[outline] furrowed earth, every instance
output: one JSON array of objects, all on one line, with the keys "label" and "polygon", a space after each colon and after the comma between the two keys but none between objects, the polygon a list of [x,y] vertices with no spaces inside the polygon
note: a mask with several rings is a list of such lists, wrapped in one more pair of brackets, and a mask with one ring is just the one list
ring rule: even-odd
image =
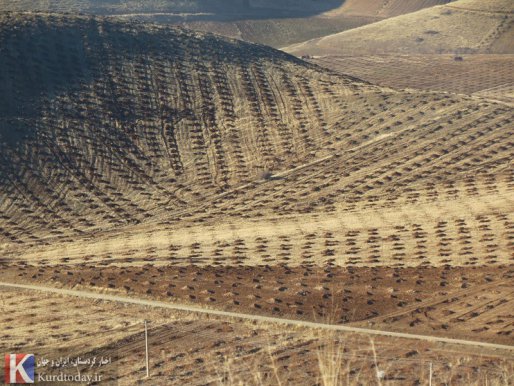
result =
[{"label": "furrowed earth", "polygon": [[[0,14],[0,191],[0,287],[2,346],[5,352],[35,352],[37,357],[62,355],[113,357],[104,374],[112,384],[298,384],[428,384],[430,365],[434,384],[507,385],[513,382],[514,304],[514,111],[512,107],[512,53],[508,40],[512,7],[503,0],[482,3],[472,0],[455,1],[355,2],[308,9],[312,16],[297,16],[316,30],[314,19],[361,18],[388,19],[300,45],[289,52],[311,55],[306,61],[266,46],[132,17],[111,17],[119,8],[92,8],[95,2],[56,2],[50,11],[77,10],[104,15],[21,12],[29,5],[20,1],[0,5],[13,7]],[[394,31],[402,25],[417,25],[408,31],[434,24],[439,28],[407,53],[394,52],[404,38]],[[379,29],[387,39],[398,36],[388,54],[354,36],[373,37]],[[144,320],[149,321],[150,379],[145,378]],[[233,27],[233,20],[212,20],[206,30]],[[251,20],[236,21],[250,28],[276,22],[264,17],[256,24]],[[363,51],[355,56],[345,39],[362,42]],[[451,27],[461,31],[465,23],[466,41],[451,38]],[[247,3],[261,10],[274,8],[273,2]],[[203,12],[200,0],[182,12]],[[335,324],[353,329],[334,331]],[[218,12],[221,6],[216,2],[209,11]],[[288,1],[283,10],[297,7]],[[433,51],[442,44],[445,54]]]}]

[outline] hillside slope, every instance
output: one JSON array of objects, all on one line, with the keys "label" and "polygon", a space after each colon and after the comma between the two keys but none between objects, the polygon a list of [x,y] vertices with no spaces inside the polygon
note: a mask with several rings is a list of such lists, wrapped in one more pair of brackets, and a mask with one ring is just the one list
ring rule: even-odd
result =
[{"label": "hillside slope", "polygon": [[[0,187],[0,281],[43,283],[47,286],[80,287],[245,313],[341,323],[374,323],[388,329],[511,344],[512,339],[514,199],[514,115],[512,107],[477,97],[410,89],[399,91],[335,74],[270,48],[169,27],[121,22],[97,17],[17,14],[3,14],[0,25]],[[54,327],[44,327],[40,335],[51,336]]]},{"label": "hillside slope", "polygon": [[283,47],[291,44],[356,28],[387,18],[433,6],[448,3],[448,0],[411,0],[407,2],[403,1],[369,0],[346,0],[339,6],[316,15],[309,17],[295,17],[294,13],[289,12],[287,16],[280,18],[276,12],[270,13],[269,18],[235,20],[231,21],[183,21],[182,25],[196,30],[207,31],[277,47]]},{"label": "hillside slope", "polygon": [[[168,27],[116,22],[88,17],[4,14],[0,21],[0,78],[3,85],[0,97],[0,182],[3,238],[15,241],[35,227],[47,233],[74,232],[101,224],[105,226],[142,221],[150,210],[166,205],[178,207],[253,179],[265,170],[285,168],[309,157],[333,141],[339,106],[354,86],[349,79],[329,76],[319,69],[280,52],[264,47]],[[318,94],[317,90],[331,88],[330,93]]]},{"label": "hillside slope", "polygon": [[[230,18],[234,15],[239,15],[247,18],[267,16],[267,18],[286,17],[323,13],[344,14],[354,16],[392,17],[430,7],[448,3],[455,0],[411,0],[407,2],[400,0],[285,0],[278,1],[262,0],[170,0],[166,1],[162,0],[133,1],[125,0],[55,0],[50,2],[43,0],[0,0],[0,9],[7,11],[78,12],[82,12],[100,15],[106,15],[146,13],[188,13],[190,17],[195,14],[210,13],[211,18]],[[290,15],[280,13],[286,10]]]},{"label": "hillside slope", "polygon": [[96,0],[60,0],[52,1],[34,0],[0,0],[0,11],[13,11],[17,12],[28,11],[82,13],[97,15],[121,17],[125,19],[180,25],[199,31],[216,33],[225,36],[268,45],[275,47],[281,47],[295,43],[352,29],[393,16],[448,2],[448,0],[411,0],[407,2],[402,1],[370,0],[363,1],[349,0],[322,0],[278,1],[250,0],[193,0],[189,1],[173,0],[168,1],[160,0],[137,1],[121,0],[100,1]]},{"label": "hillside slope", "polygon": [[[235,192],[245,192],[247,185],[260,179],[266,171],[296,175],[298,166],[354,149],[357,154],[343,164],[347,167],[356,160],[367,157],[358,155],[377,140],[401,133],[408,136],[416,128],[437,129],[446,118],[451,123],[450,134],[461,129],[465,135],[473,135],[459,125],[486,115],[500,122],[510,119],[509,108],[485,106],[459,97],[448,98],[431,93],[408,93],[372,86],[347,78],[332,75],[278,51],[259,46],[163,26],[128,24],[95,18],[12,14],[2,16],[1,33],[0,77],[3,85],[0,107],[0,137],[1,141],[0,188],[2,219],[0,236],[4,243],[37,243],[41,237],[80,234],[89,231],[145,222],[161,213],[175,221],[189,212],[215,213],[218,205],[234,205]],[[332,201],[317,197],[331,185],[311,192],[307,183],[304,200],[283,207],[302,211]],[[336,186],[363,194],[363,188],[338,177]],[[387,192],[394,180],[388,177],[371,190],[377,194]],[[326,173],[316,161],[311,167],[314,175]],[[286,180],[279,179],[262,185],[269,188]],[[337,165],[331,165],[329,174],[342,173]],[[332,194],[348,203],[347,194]],[[242,198],[241,204],[253,202],[254,198]],[[273,212],[282,212],[275,200]],[[293,203],[294,196],[288,195],[283,198]],[[358,174],[347,176],[362,182]],[[40,36],[37,45],[32,38],[36,35]]]},{"label": "hillside slope", "polygon": [[141,1],[121,0],[55,0],[51,1],[41,0],[0,0],[0,9],[7,11],[80,12],[101,15],[109,15],[139,13],[184,13],[195,14],[208,13],[211,18],[222,19],[229,18],[234,15],[244,15],[248,17],[255,17],[264,16],[260,12],[264,10],[268,15],[273,11],[277,12],[284,11],[305,15],[323,12],[340,6],[343,0],[283,0],[279,1],[261,0],[150,0]]},{"label": "hillside slope", "polygon": [[449,3],[456,0],[416,0],[412,1],[396,0],[345,0],[341,6],[335,10],[328,12],[343,14],[350,16],[373,16],[383,18],[387,18],[409,13],[415,12],[421,9]]},{"label": "hillside slope", "polygon": [[500,101],[514,105],[514,54],[477,54],[460,56],[439,54],[411,55],[391,55],[379,55],[348,57],[344,56],[326,56],[308,60],[321,66],[340,73],[354,76],[372,83],[394,88],[412,88],[426,90],[432,90],[471,95],[476,95]]},{"label": "hillside slope", "polygon": [[284,51],[299,55],[343,55],[347,56],[358,55],[370,55],[388,53],[406,54],[451,53],[514,53],[512,39],[514,28],[514,4],[507,0],[495,0],[484,2],[472,0],[460,0],[450,4],[438,6],[374,23],[370,25],[286,47]]}]

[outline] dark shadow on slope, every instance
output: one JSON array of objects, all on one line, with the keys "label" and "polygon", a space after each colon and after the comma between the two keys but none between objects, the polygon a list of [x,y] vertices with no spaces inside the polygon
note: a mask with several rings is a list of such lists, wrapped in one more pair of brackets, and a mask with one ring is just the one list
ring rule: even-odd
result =
[{"label": "dark shadow on slope", "polygon": [[[306,64],[290,55],[264,46],[221,38],[211,34],[200,35],[194,32],[178,28],[131,23],[115,22],[110,19],[83,17],[68,17],[60,15],[22,15],[14,13],[3,15],[0,24],[0,83],[2,87],[0,94],[0,141],[12,145],[20,142],[23,138],[32,137],[44,112],[54,111],[58,117],[62,113],[59,109],[75,106],[94,115],[85,100],[81,107],[80,92],[96,81],[103,86],[105,95],[97,95],[101,108],[112,112],[112,118],[123,122],[146,118],[138,115],[135,104],[140,103],[129,96],[128,90],[117,89],[113,79],[120,74],[121,66],[127,63],[140,63],[150,59],[162,63],[166,62],[221,63],[235,63],[245,66],[261,60],[293,62],[302,65]],[[56,98],[72,98],[74,103],[56,104]],[[77,123],[84,119],[79,111],[67,112],[76,115]]]},{"label": "dark shadow on slope", "polygon": [[192,21],[196,20],[213,21],[226,21],[289,18],[311,17],[341,6],[345,0],[191,0],[187,1],[181,0],[146,0],[137,2],[125,0],[56,0],[52,1],[40,0],[21,0],[14,2],[7,0],[0,0],[0,10],[15,11],[29,11],[82,13],[98,15],[156,14],[163,13],[182,14],[176,16],[176,20],[167,16],[169,22]]}]

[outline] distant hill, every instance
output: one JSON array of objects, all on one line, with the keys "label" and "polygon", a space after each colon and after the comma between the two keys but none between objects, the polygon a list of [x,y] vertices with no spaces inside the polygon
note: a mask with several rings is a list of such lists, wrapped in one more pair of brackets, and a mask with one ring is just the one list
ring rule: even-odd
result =
[{"label": "distant hill", "polygon": [[211,32],[230,37],[277,47],[281,47],[295,43],[355,28],[393,16],[448,2],[447,0],[412,0],[406,1],[376,0],[283,0],[279,1],[259,0],[153,0],[142,1],[120,0],[55,0],[50,1],[40,0],[0,0],[0,11],[29,11],[71,13],[81,13],[108,16],[118,16],[128,19],[178,25],[204,32]]},{"label": "distant hill", "polygon": [[246,17],[262,16],[258,11],[283,11],[292,12],[296,14],[268,14],[267,18],[282,17],[293,17],[301,14],[306,15],[324,12],[343,13],[347,15],[389,17],[416,11],[423,8],[449,3],[453,0],[323,0],[179,0],[148,0],[144,1],[120,0],[0,0],[0,9],[8,11],[80,12],[107,15],[151,12],[190,13],[212,13],[212,15],[222,19],[235,14]]},{"label": "distant hill", "polygon": [[287,47],[285,51],[298,55],[346,55],[369,55],[390,53],[407,54],[462,53],[514,53],[514,2],[507,0],[493,0],[485,2],[474,0],[461,0],[450,4],[433,7],[413,13],[395,17],[348,31],[315,39]]},{"label": "distant hill", "polygon": [[345,0],[341,7],[331,12],[343,14],[350,16],[373,16],[383,18],[387,18],[413,12],[417,11],[421,9],[449,3],[455,0],[411,0],[407,1],[403,0]]},{"label": "distant hill", "polygon": [[428,7],[448,3],[448,0],[411,0],[407,2],[399,0],[392,1],[380,0],[346,0],[340,5],[324,12],[310,17],[296,17],[290,11],[287,17],[279,18],[275,11],[269,14],[269,18],[236,20],[232,21],[184,21],[181,25],[198,30],[213,32],[223,35],[240,38],[244,40],[262,43],[276,47],[282,47],[286,45],[307,40],[313,38],[341,32],[379,21],[390,17],[419,10]]},{"label": "distant hill", "polygon": [[[54,0],[50,1],[42,0],[0,0],[0,9],[7,11],[34,11],[57,12],[81,12],[102,15],[129,14],[134,13],[210,13],[211,18],[216,19],[230,18],[234,15],[253,17],[264,16],[259,12],[263,10],[267,12],[276,11],[285,11],[303,15],[311,15],[329,10],[341,5],[344,0],[283,0],[279,1],[261,0],[147,0],[143,1],[123,0]],[[279,14],[275,16],[284,16]]]}]

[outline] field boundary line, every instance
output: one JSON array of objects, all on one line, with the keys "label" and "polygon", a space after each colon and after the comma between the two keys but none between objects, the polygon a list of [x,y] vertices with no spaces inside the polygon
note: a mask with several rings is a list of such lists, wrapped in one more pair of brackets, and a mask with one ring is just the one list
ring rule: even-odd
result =
[{"label": "field boundary line", "polygon": [[73,290],[24,284],[17,284],[4,282],[0,282],[0,287],[30,290],[38,291],[76,297],[130,304],[175,310],[180,311],[199,313],[234,319],[243,319],[258,322],[262,322],[276,324],[283,324],[293,326],[361,334],[401,338],[419,340],[431,342],[454,344],[464,346],[480,347],[492,349],[505,350],[514,352],[514,346],[505,345],[483,342],[424,335],[413,334],[371,329],[306,321],[281,318],[225,311],[203,308],[196,306],[152,300],[134,298],[116,295],[111,295],[86,291]]}]

